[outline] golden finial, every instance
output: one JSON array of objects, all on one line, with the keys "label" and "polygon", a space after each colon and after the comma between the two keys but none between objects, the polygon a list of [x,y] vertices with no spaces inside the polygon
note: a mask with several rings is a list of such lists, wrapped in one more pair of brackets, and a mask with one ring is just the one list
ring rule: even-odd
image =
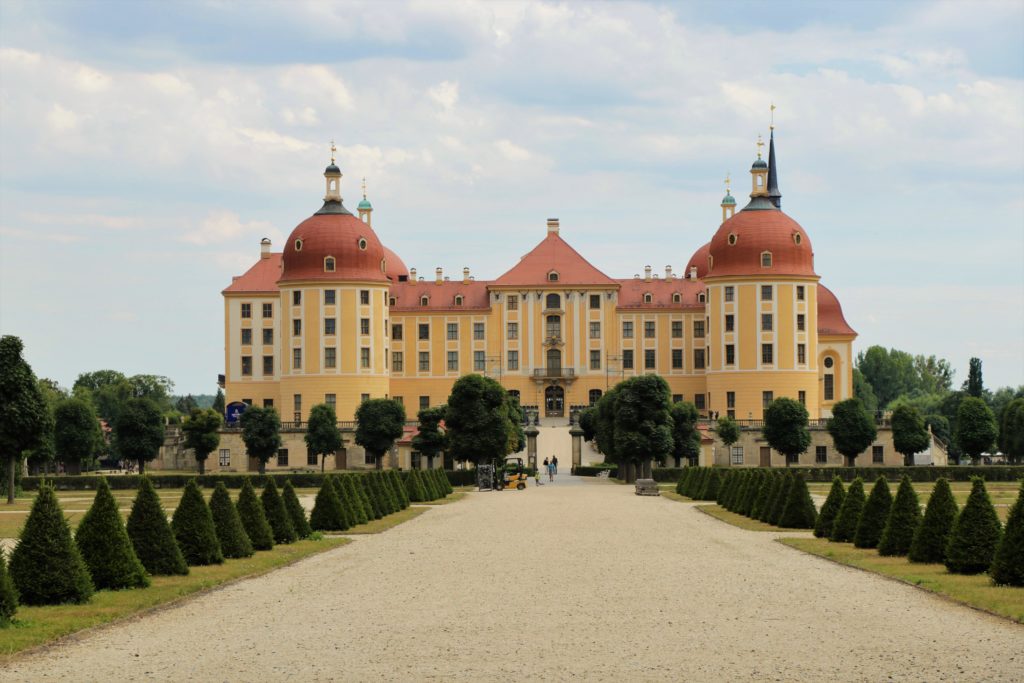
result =
[{"label": "golden finial", "polygon": [[774,112],[776,108],[773,101],[770,106],[770,130],[774,130]]},{"label": "golden finial", "polygon": [[762,156],[761,149],[764,145],[761,135],[759,133],[758,139],[756,144],[758,148],[757,155],[758,160],[761,160]]},{"label": "golden finial", "polygon": [[730,174],[728,171],[727,174],[725,178],[726,192],[727,195],[730,194]]},{"label": "golden finial", "polygon": [[335,144],[334,140],[332,138],[331,143],[331,148],[330,146],[331,154],[331,164],[335,164],[335,155],[337,150]]},{"label": "golden finial", "polygon": [[366,183],[366,179],[364,176],[362,179],[362,189],[363,199],[366,200],[367,196]]}]

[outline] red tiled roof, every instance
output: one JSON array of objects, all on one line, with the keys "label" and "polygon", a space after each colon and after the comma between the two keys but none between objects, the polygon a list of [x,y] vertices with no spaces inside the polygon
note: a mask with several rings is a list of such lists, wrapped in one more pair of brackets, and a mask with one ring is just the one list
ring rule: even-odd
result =
[{"label": "red tiled roof", "polygon": [[275,293],[279,291],[276,283],[281,273],[282,253],[272,253],[269,258],[261,258],[248,270],[241,276],[234,277],[231,285],[224,289],[222,293]]},{"label": "red tiled roof", "polygon": [[817,325],[819,335],[849,335],[856,336],[857,334],[848,324],[844,317],[840,303],[833,292],[819,283],[817,287]]},{"label": "red tiled roof", "polygon": [[[339,281],[348,280],[371,281],[388,281],[380,263],[385,259],[385,249],[370,226],[351,214],[326,213],[312,215],[297,226],[289,236],[284,248],[281,281],[308,280],[320,280]],[[335,257],[335,270],[329,273],[324,271],[324,259],[328,256]],[[366,239],[366,249],[360,249],[359,243],[361,239]],[[302,250],[296,250],[296,241],[302,239]]]},{"label": "red tiled roof", "polygon": [[[697,294],[705,289],[700,280],[691,280],[680,278],[646,280],[633,278],[617,280],[620,286],[617,308],[659,309],[667,308],[686,309],[703,309],[705,304],[698,302]],[[674,293],[681,293],[681,303],[672,302]],[[650,293],[653,300],[649,303],[644,302],[645,293]]]},{"label": "red tiled roof", "polygon": [[[789,275],[814,277],[813,250],[808,235],[799,224],[787,215],[777,210],[745,210],[737,213],[721,225],[710,242],[710,255],[713,261],[705,277],[756,275]],[[772,267],[761,267],[761,255],[765,250],[772,253]],[[735,244],[729,244],[729,235],[735,235]],[[795,239],[799,234],[799,245]]]},{"label": "red tiled roof", "polygon": [[[489,310],[489,299],[487,287],[490,283],[486,281],[471,281],[465,284],[460,279],[447,281],[437,284],[435,280],[413,281],[392,283],[389,295],[395,299],[395,304],[391,306],[391,310],[405,312],[447,310],[451,311],[474,310]],[[423,295],[428,296],[428,306],[420,306],[420,300]],[[455,298],[458,294],[464,298],[461,306],[455,305]]]},{"label": "red tiled roof", "polygon": [[549,273],[555,270],[558,274],[558,285],[589,285],[612,286],[617,283],[593,266],[555,232],[549,232],[545,238],[513,267],[493,282],[496,286],[546,286],[549,282]]},{"label": "red tiled roof", "polygon": [[408,276],[408,269],[402,259],[392,250],[385,246],[383,246],[384,252],[387,263],[387,278],[393,281],[398,281],[399,276]]},{"label": "red tiled roof", "polygon": [[687,263],[683,273],[683,277],[688,277],[691,266],[697,266],[697,277],[702,278],[706,275],[708,268],[708,256],[710,249],[710,241],[696,250]]}]

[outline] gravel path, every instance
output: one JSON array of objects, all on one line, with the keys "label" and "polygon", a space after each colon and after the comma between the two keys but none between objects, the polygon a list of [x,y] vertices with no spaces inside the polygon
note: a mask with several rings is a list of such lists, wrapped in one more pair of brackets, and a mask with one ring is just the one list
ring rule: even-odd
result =
[{"label": "gravel path", "polygon": [[475,493],[456,504],[438,507],[401,526],[275,572],[21,658],[0,670],[0,679],[14,681],[90,681],[525,680],[879,680],[1020,681],[1024,675],[1024,628],[908,587],[818,559],[772,542],[773,534],[742,531],[699,513],[690,504],[634,496],[627,487],[590,481],[583,486],[532,486],[525,492]]}]

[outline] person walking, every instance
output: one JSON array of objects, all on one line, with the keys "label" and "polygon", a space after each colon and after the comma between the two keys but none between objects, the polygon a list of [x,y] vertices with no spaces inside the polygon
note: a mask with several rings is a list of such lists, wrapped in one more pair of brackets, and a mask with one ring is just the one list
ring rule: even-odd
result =
[{"label": "person walking", "polygon": [[549,479],[549,482],[553,482],[554,475],[555,471],[555,466],[553,462],[548,463],[547,467]]},{"label": "person walking", "polygon": [[551,461],[553,466],[554,472],[556,475],[558,472],[558,460],[556,455],[552,455],[552,461]]}]

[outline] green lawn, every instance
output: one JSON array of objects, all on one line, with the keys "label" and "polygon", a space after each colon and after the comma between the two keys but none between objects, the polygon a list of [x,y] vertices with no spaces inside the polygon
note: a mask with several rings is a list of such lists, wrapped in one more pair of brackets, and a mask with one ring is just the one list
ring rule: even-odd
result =
[{"label": "green lawn", "polygon": [[740,528],[751,531],[767,532],[777,532],[786,531],[793,532],[807,530],[788,529],[784,529],[756,520],[751,519],[745,516],[731,512],[715,504],[703,504],[696,506],[697,509],[719,520]]},{"label": "green lawn", "polygon": [[992,585],[987,575],[966,576],[951,574],[940,564],[912,564],[905,558],[879,556],[876,550],[856,548],[847,543],[833,543],[823,539],[811,538],[783,538],[778,541],[795,548],[842,564],[882,575],[915,586],[969,606],[1020,622],[1024,625],[1024,588],[998,587]]}]

